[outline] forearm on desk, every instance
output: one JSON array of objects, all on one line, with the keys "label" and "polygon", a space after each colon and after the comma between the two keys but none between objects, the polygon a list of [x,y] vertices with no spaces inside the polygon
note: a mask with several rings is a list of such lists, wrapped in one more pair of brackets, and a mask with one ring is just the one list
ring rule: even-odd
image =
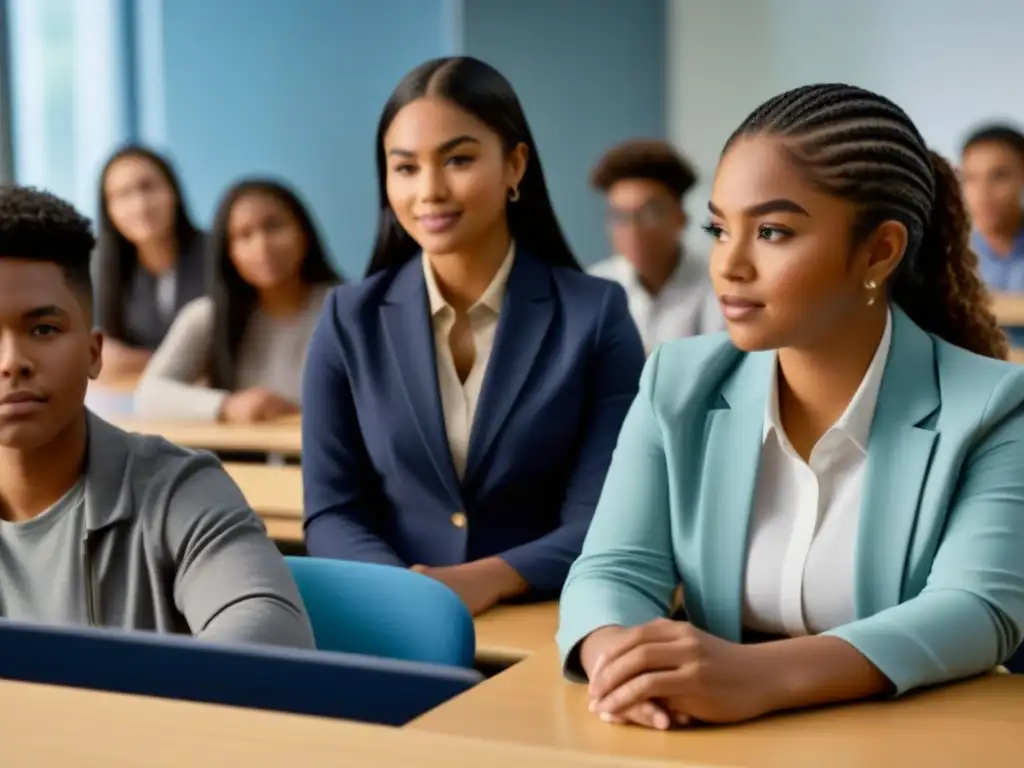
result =
[{"label": "forearm on desk", "polygon": [[404,567],[411,565],[404,562],[387,542],[365,525],[339,512],[323,512],[307,518],[304,524],[307,551],[311,556],[374,563]]},{"label": "forearm on desk", "polygon": [[820,635],[787,639],[748,646],[749,651],[757,656],[764,677],[773,681],[773,711],[805,708],[826,704],[858,700],[889,693],[895,689],[883,673],[849,643],[837,637]]}]

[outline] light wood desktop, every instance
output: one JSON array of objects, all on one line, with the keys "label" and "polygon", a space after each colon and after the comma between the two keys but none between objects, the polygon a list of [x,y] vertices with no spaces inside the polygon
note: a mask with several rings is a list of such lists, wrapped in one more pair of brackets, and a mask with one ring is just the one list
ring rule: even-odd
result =
[{"label": "light wood desktop", "polygon": [[425,768],[520,768],[524,766],[559,766],[584,768],[621,765],[638,768],[666,768],[670,763],[635,760],[626,763],[608,757],[512,745],[341,721],[186,702],[15,682],[0,680],[0,739],[3,743],[3,765],[15,768],[27,766],[93,765],[108,768],[176,768],[185,765],[249,768],[300,764],[305,768],[334,768],[340,765],[406,768],[413,765]]},{"label": "light wood desktop", "polygon": [[153,421],[134,418],[116,418],[111,421],[126,431],[159,435],[176,444],[191,448],[215,451],[265,453],[297,457],[301,452],[300,418],[296,416],[276,421],[251,424],[231,424],[197,421]]},{"label": "light wood desktop", "polygon": [[988,767],[1020,765],[1024,741],[1024,677],[996,674],[892,701],[860,704],[782,715],[738,726],[690,728],[666,733],[604,723],[587,711],[586,687],[565,682],[561,677],[556,649],[549,647],[412,722],[407,728],[451,735],[471,735],[485,739],[614,756],[684,760],[702,764],[773,768],[777,767],[882,768],[911,765],[944,766],[981,765]]},{"label": "light wood desktop", "polygon": [[991,309],[1000,325],[1005,327],[1024,326],[1024,294],[1008,293],[992,293]]},{"label": "light wood desktop", "polygon": [[556,601],[525,605],[500,605],[475,618],[474,622],[476,633],[476,656],[478,660],[502,666],[513,664],[536,653],[546,651],[553,647],[558,618],[558,606]]},{"label": "light wood desktop", "polygon": [[276,541],[300,544],[303,540],[303,493],[301,468],[293,466],[280,466],[227,462],[223,466],[239,487],[248,503],[263,521],[271,538]]}]

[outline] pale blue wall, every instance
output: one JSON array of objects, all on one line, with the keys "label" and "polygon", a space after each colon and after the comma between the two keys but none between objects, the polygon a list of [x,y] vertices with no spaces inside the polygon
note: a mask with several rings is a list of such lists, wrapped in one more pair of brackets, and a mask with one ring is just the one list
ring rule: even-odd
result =
[{"label": "pale blue wall", "polygon": [[[139,79],[142,137],[169,149],[181,170],[194,213],[206,225],[223,187],[242,174],[263,173],[280,175],[299,189],[312,206],[338,265],[351,278],[361,273],[369,257],[376,220],[376,190],[373,166],[375,128],[382,105],[403,74],[423,60],[450,52],[453,42],[451,3],[447,0],[161,0],[139,0],[139,67],[149,74]],[[153,67],[154,54],[163,66]]]},{"label": "pale blue wall", "polygon": [[608,256],[600,197],[589,189],[587,178],[591,166],[611,144],[633,137],[664,137],[667,130],[665,80],[666,1],[662,0],[464,0],[461,19],[465,52],[488,61],[509,78],[518,93],[536,137],[556,210],[578,258],[586,263]]}]

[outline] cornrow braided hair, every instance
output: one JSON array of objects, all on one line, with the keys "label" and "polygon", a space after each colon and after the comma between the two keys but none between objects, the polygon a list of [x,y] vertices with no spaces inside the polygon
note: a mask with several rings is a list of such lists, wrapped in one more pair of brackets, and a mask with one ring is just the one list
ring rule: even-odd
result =
[{"label": "cornrow braided hair", "polygon": [[989,293],[978,275],[977,257],[969,248],[970,226],[955,172],[946,160],[929,149],[908,115],[892,101],[866,90],[844,84],[821,84],[797,88],[770,99],[752,113],[727,141],[724,152],[740,137],[762,134],[781,136],[785,150],[810,180],[825,192],[850,201],[859,210],[852,234],[856,245],[885,221],[896,220],[908,228],[908,248],[891,281],[891,298],[923,329],[959,347],[985,356],[1006,359],[1008,343],[989,307]]}]

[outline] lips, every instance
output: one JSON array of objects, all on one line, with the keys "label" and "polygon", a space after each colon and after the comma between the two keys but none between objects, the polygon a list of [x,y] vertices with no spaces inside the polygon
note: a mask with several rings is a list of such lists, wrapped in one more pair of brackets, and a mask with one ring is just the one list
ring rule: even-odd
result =
[{"label": "lips", "polygon": [[428,232],[433,233],[441,233],[449,230],[453,228],[461,217],[461,213],[438,213],[434,214],[428,214],[418,217],[418,221],[423,228]]},{"label": "lips", "polygon": [[35,393],[24,391],[20,391],[7,394],[0,398],[0,417],[22,417],[34,414],[41,410],[47,401],[45,397]]},{"label": "lips", "polygon": [[764,309],[764,304],[745,298],[727,295],[722,295],[719,299],[720,304],[723,314],[727,320],[740,321],[750,319]]}]

